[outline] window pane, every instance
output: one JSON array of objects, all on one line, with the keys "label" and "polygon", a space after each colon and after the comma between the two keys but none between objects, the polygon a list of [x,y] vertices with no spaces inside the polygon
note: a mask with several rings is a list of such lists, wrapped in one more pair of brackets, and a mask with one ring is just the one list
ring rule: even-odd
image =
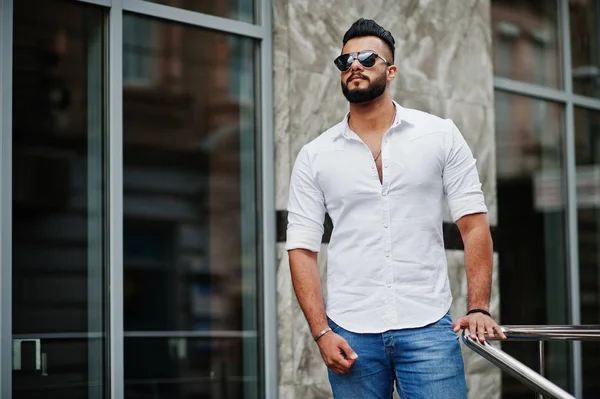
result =
[{"label": "window pane", "polygon": [[557,88],[562,87],[560,61],[558,8],[556,0],[492,0],[492,36],[494,56],[494,75],[528,83]]},{"label": "window pane", "polygon": [[600,98],[600,1],[570,1],[570,23],[572,63],[573,89],[575,93],[593,97]]},{"label": "window pane", "polygon": [[255,88],[256,43],[252,40],[130,14],[124,20],[126,33],[139,26],[154,34],[143,37],[145,51],[141,53],[131,47],[124,47],[124,59],[135,59],[136,71],[154,71],[144,85],[132,85],[124,87],[124,259],[125,365],[127,397],[177,398],[226,397],[255,398],[258,394],[257,283],[257,219],[255,150],[257,142]]},{"label": "window pane", "polygon": [[[498,216],[498,232],[496,242],[499,258],[499,272],[502,324],[567,324],[565,209],[565,188],[563,170],[564,107],[559,104],[507,93],[496,90],[495,99]],[[547,342],[546,347],[546,363],[547,377],[567,390],[569,386],[569,355],[567,343]],[[538,369],[538,343],[502,342],[505,351],[534,369]],[[532,392],[520,382],[503,373],[503,398],[531,398]]]},{"label": "window pane", "polygon": [[[14,2],[13,126],[12,271],[12,329],[15,348],[13,363],[22,366],[12,374],[13,399],[85,398],[98,399],[105,397],[105,327],[103,310],[105,305],[105,176],[104,64],[104,10],[81,2],[48,0],[20,0]],[[40,367],[36,369],[36,357],[41,361]]]},{"label": "window pane", "polygon": [[251,23],[256,23],[255,12],[255,0],[169,0],[148,0],[148,1],[174,7],[182,8],[193,11],[225,18],[234,19],[244,22]]},{"label": "window pane", "polygon": [[[575,113],[577,180],[578,228],[579,249],[581,320],[582,324],[600,324],[600,154],[600,112],[576,108]],[[595,397],[600,390],[600,382],[598,378],[598,364],[600,364],[600,342],[583,342],[583,371],[584,397]]]}]

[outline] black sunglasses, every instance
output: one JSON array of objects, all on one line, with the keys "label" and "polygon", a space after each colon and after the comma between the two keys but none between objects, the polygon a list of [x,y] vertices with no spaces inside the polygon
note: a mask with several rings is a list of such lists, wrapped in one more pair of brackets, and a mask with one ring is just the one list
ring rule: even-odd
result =
[{"label": "black sunglasses", "polygon": [[366,50],[364,51],[356,52],[347,54],[343,54],[337,57],[334,61],[335,64],[340,71],[343,72],[347,71],[352,65],[352,64],[356,58],[359,61],[361,65],[367,68],[373,67],[375,63],[377,58],[379,58],[389,65],[389,62],[383,57],[373,51]]}]

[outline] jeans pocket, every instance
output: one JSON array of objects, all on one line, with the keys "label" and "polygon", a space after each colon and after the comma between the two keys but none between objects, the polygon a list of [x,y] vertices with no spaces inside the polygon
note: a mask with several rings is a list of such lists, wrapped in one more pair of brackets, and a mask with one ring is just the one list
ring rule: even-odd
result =
[{"label": "jeans pocket", "polygon": [[452,328],[453,321],[449,311],[442,318],[435,322],[430,325],[431,327],[436,328],[442,328],[447,329]]},{"label": "jeans pocket", "polygon": [[332,332],[336,333],[341,327],[338,325],[332,320],[329,317],[327,318],[329,326],[332,330]]}]

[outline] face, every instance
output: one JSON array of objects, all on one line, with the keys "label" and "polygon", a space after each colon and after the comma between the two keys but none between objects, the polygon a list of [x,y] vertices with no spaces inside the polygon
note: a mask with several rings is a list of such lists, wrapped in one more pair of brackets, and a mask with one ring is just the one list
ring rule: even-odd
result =
[{"label": "face", "polygon": [[[340,73],[342,92],[350,103],[364,103],[372,101],[380,96],[386,91],[388,84],[395,78],[396,70],[395,66],[387,64],[382,58],[377,57],[372,67],[366,67],[355,59],[349,69]],[[389,62],[392,62],[392,56],[386,44],[379,38],[372,36],[354,38],[347,42],[342,50],[342,54],[346,54],[368,50],[373,51],[378,54]]]}]

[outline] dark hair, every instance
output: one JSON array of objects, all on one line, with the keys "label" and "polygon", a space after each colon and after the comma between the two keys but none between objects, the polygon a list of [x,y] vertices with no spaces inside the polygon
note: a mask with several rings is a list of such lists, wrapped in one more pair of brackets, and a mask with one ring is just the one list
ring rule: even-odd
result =
[{"label": "dark hair", "polygon": [[393,62],[395,53],[395,40],[390,32],[386,30],[373,20],[361,18],[354,23],[345,34],[343,38],[343,47],[350,40],[358,37],[373,36],[377,37],[384,41],[391,53],[392,57],[391,63]]}]

